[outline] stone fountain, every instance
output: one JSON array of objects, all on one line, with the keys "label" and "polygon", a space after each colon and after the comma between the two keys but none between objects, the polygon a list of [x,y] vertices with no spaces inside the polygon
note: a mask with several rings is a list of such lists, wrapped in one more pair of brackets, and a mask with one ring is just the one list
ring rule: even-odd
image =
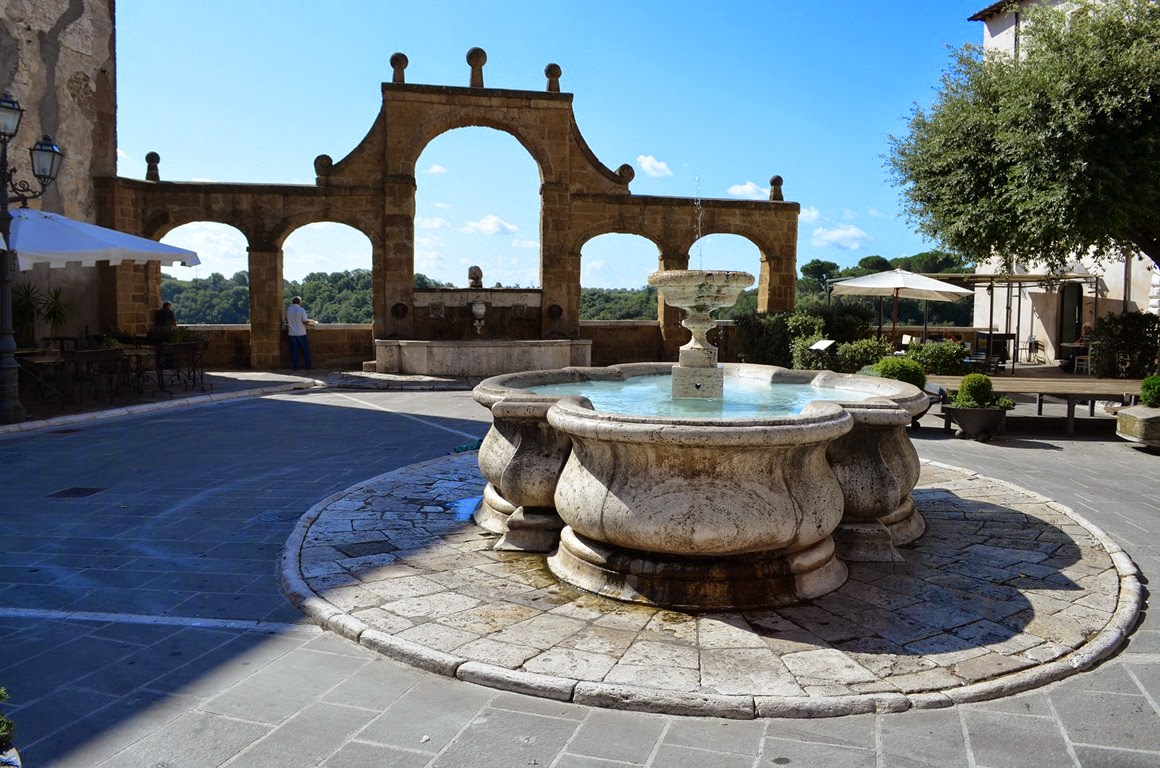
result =
[{"label": "stone fountain", "polygon": [[[506,374],[486,380],[473,392],[476,400],[492,409],[493,425],[480,449],[480,469],[489,482],[475,520],[502,535],[496,548],[548,552],[548,566],[558,578],[590,591],[619,599],[693,610],[743,609],[778,606],[825,594],[843,584],[847,572],[834,533],[852,559],[894,559],[894,547],[920,536],[924,526],[909,497],[918,476],[918,458],[904,429],[926,406],[926,397],[912,385],[887,379],[744,364],[717,365],[715,348],[704,339],[713,306],[728,306],[753,278],[738,272],[679,271],[653,274],[649,280],[664,292],[666,302],[687,308],[693,340],[681,350],[679,364],[651,363]],[[735,416],[628,414],[592,405],[600,387],[621,386],[659,375],[672,377],[673,402],[728,403],[730,384],[755,383],[770,389],[801,387],[819,393],[798,412]],[[552,387],[578,384],[580,394],[557,394]]]}]

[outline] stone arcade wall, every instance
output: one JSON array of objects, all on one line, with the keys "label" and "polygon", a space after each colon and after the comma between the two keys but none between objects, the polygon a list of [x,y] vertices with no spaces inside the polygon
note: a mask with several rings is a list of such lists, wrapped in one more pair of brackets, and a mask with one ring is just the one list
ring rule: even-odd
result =
[{"label": "stone arcade wall", "polygon": [[[413,287],[414,265],[415,164],[426,144],[446,131],[469,126],[491,127],[512,134],[537,162],[541,175],[540,284],[537,301],[507,302],[503,291],[480,291],[495,321],[511,338],[580,339],[580,253],[585,241],[605,233],[640,234],[658,245],[658,269],[687,269],[689,249],[699,234],[730,233],[749,238],[760,252],[758,309],[774,311],[793,307],[798,204],[782,201],[780,178],[773,178],[771,201],[700,200],[632,195],[627,188],[634,174],[627,164],[613,171],[596,159],[581,135],[572,110],[572,95],[559,90],[560,67],[548,64],[544,92],[484,88],[485,52],[476,48],[468,53],[469,87],[414,85],[405,83],[406,56],[392,56],[392,81],[382,84],[383,107],[363,141],[338,163],[324,154],[315,159],[316,185],[206,184],[161,181],[157,155],[151,157],[146,181],[107,177],[97,180],[98,198],[116,228],[158,239],[175,227],[194,221],[217,221],[237,227],[248,239],[251,301],[250,365],[259,368],[284,366],[282,244],[294,229],[312,222],[335,221],[364,232],[372,246],[373,339],[432,340],[453,332],[461,339],[475,336],[465,314],[467,291],[438,303]],[[124,329],[138,332],[159,299],[149,270],[116,275],[115,305],[107,318]],[[688,335],[679,325],[680,311],[659,305],[661,354],[672,359]],[[453,308],[452,324],[432,316],[432,302]],[[635,346],[601,331],[611,350]],[[613,357],[594,344],[596,359]],[[374,359],[373,345],[360,358]]]}]

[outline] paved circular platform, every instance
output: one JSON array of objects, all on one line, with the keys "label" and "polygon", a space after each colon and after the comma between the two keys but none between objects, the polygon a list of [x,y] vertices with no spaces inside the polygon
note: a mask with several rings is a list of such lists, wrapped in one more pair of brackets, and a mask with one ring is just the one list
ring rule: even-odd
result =
[{"label": "paved circular platform", "polygon": [[478,684],[595,706],[736,718],[825,716],[939,707],[1015,694],[1074,674],[1113,654],[1136,623],[1143,595],[1132,560],[1099,529],[1056,502],[1017,486],[925,460],[914,499],[929,525],[924,537],[902,550],[903,563],[851,564],[848,583],[818,600],[775,610],[698,614],[625,604],[558,583],[539,555],[491,551],[496,536],[474,525],[470,516],[484,487],[473,451],[419,464],[369,480],[316,505],[299,522],[282,555],[281,576],[286,593],[312,620],[362,645],[409,664]]}]

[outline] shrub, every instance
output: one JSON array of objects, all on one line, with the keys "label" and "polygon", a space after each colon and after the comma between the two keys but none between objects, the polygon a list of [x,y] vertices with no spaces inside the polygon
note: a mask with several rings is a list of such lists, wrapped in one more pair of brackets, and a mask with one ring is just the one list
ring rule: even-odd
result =
[{"label": "shrub", "polygon": [[1097,374],[1102,377],[1121,378],[1136,378],[1156,374],[1160,349],[1160,318],[1148,313],[1130,312],[1119,315],[1110,314],[1096,320],[1092,338],[1094,360]]},{"label": "shrub", "polygon": [[921,389],[925,386],[926,376],[921,366],[914,361],[904,357],[884,357],[874,366],[877,373],[882,377],[894,379],[909,383]]},{"label": "shrub", "polygon": [[1140,388],[1140,400],[1143,405],[1149,407],[1160,407],[1160,375],[1155,375],[1144,378]]},{"label": "shrub", "polygon": [[868,338],[837,345],[835,370],[844,373],[853,373],[866,366],[873,365],[882,358],[890,356],[892,347],[889,341]]},{"label": "shrub", "polygon": [[1009,409],[1014,407],[1014,403],[1009,397],[994,394],[991,378],[981,373],[973,373],[965,376],[960,384],[960,388],[950,403],[950,407],[969,408],[994,408]]},{"label": "shrub", "polygon": [[[12,742],[15,732],[15,726],[11,719],[0,712],[0,754],[6,751],[12,746]],[[0,686],[0,703],[5,702],[8,698],[6,690]]]},{"label": "shrub", "polygon": [[964,359],[967,354],[963,346],[956,342],[943,341],[911,344],[906,353],[906,357],[917,362],[927,375],[960,375],[966,373],[969,367]]},{"label": "shrub", "polygon": [[817,315],[797,313],[788,316],[786,320],[788,332],[791,338],[798,338],[810,336],[824,337],[825,322],[823,317]]},{"label": "shrub", "polygon": [[796,338],[791,343],[792,355],[792,365],[793,369],[812,370],[825,370],[831,368],[833,364],[832,358],[829,352],[809,349],[811,346],[824,338],[819,332],[812,335]]},{"label": "shrub", "polygon": [[788,367],[792,366],[792,355],[790,347],[790,336],[787,323],[790,313],[784,312],[772,314],[758,313],[750,311],[736,314],[733,319],[738,329],[738,356],[743,362]]}]

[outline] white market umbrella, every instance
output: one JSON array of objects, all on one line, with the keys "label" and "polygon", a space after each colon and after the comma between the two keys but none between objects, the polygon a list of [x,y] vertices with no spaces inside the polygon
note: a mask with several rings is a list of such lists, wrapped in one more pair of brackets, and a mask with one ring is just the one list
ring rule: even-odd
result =
[{"label": "white market umbrella", "polygon": [[18,270],[31,269],[36,263],[47,263],[50,267],[61,268],[70,263],[78,263],[83,266],[93,266],[101,260],[114,265],[126,262],[158,261],[166,265],[180,263],[191,267],[200,263],[195,252],[163,244],[149,239],[78,221],[50,212],[22,208],[10,211],[12,218],[8,247],[16,256]]},{"label": "white market umbrella", "polygon": [[972,290],[955,286],[929,277],[899,269],[839,281],[832,285],[832,295],[894,296],[892,332],[891,336],[894,340],[898,313],[898,303],[900,298],[905,298],[942,301],[954,301],[973,294]]}]

